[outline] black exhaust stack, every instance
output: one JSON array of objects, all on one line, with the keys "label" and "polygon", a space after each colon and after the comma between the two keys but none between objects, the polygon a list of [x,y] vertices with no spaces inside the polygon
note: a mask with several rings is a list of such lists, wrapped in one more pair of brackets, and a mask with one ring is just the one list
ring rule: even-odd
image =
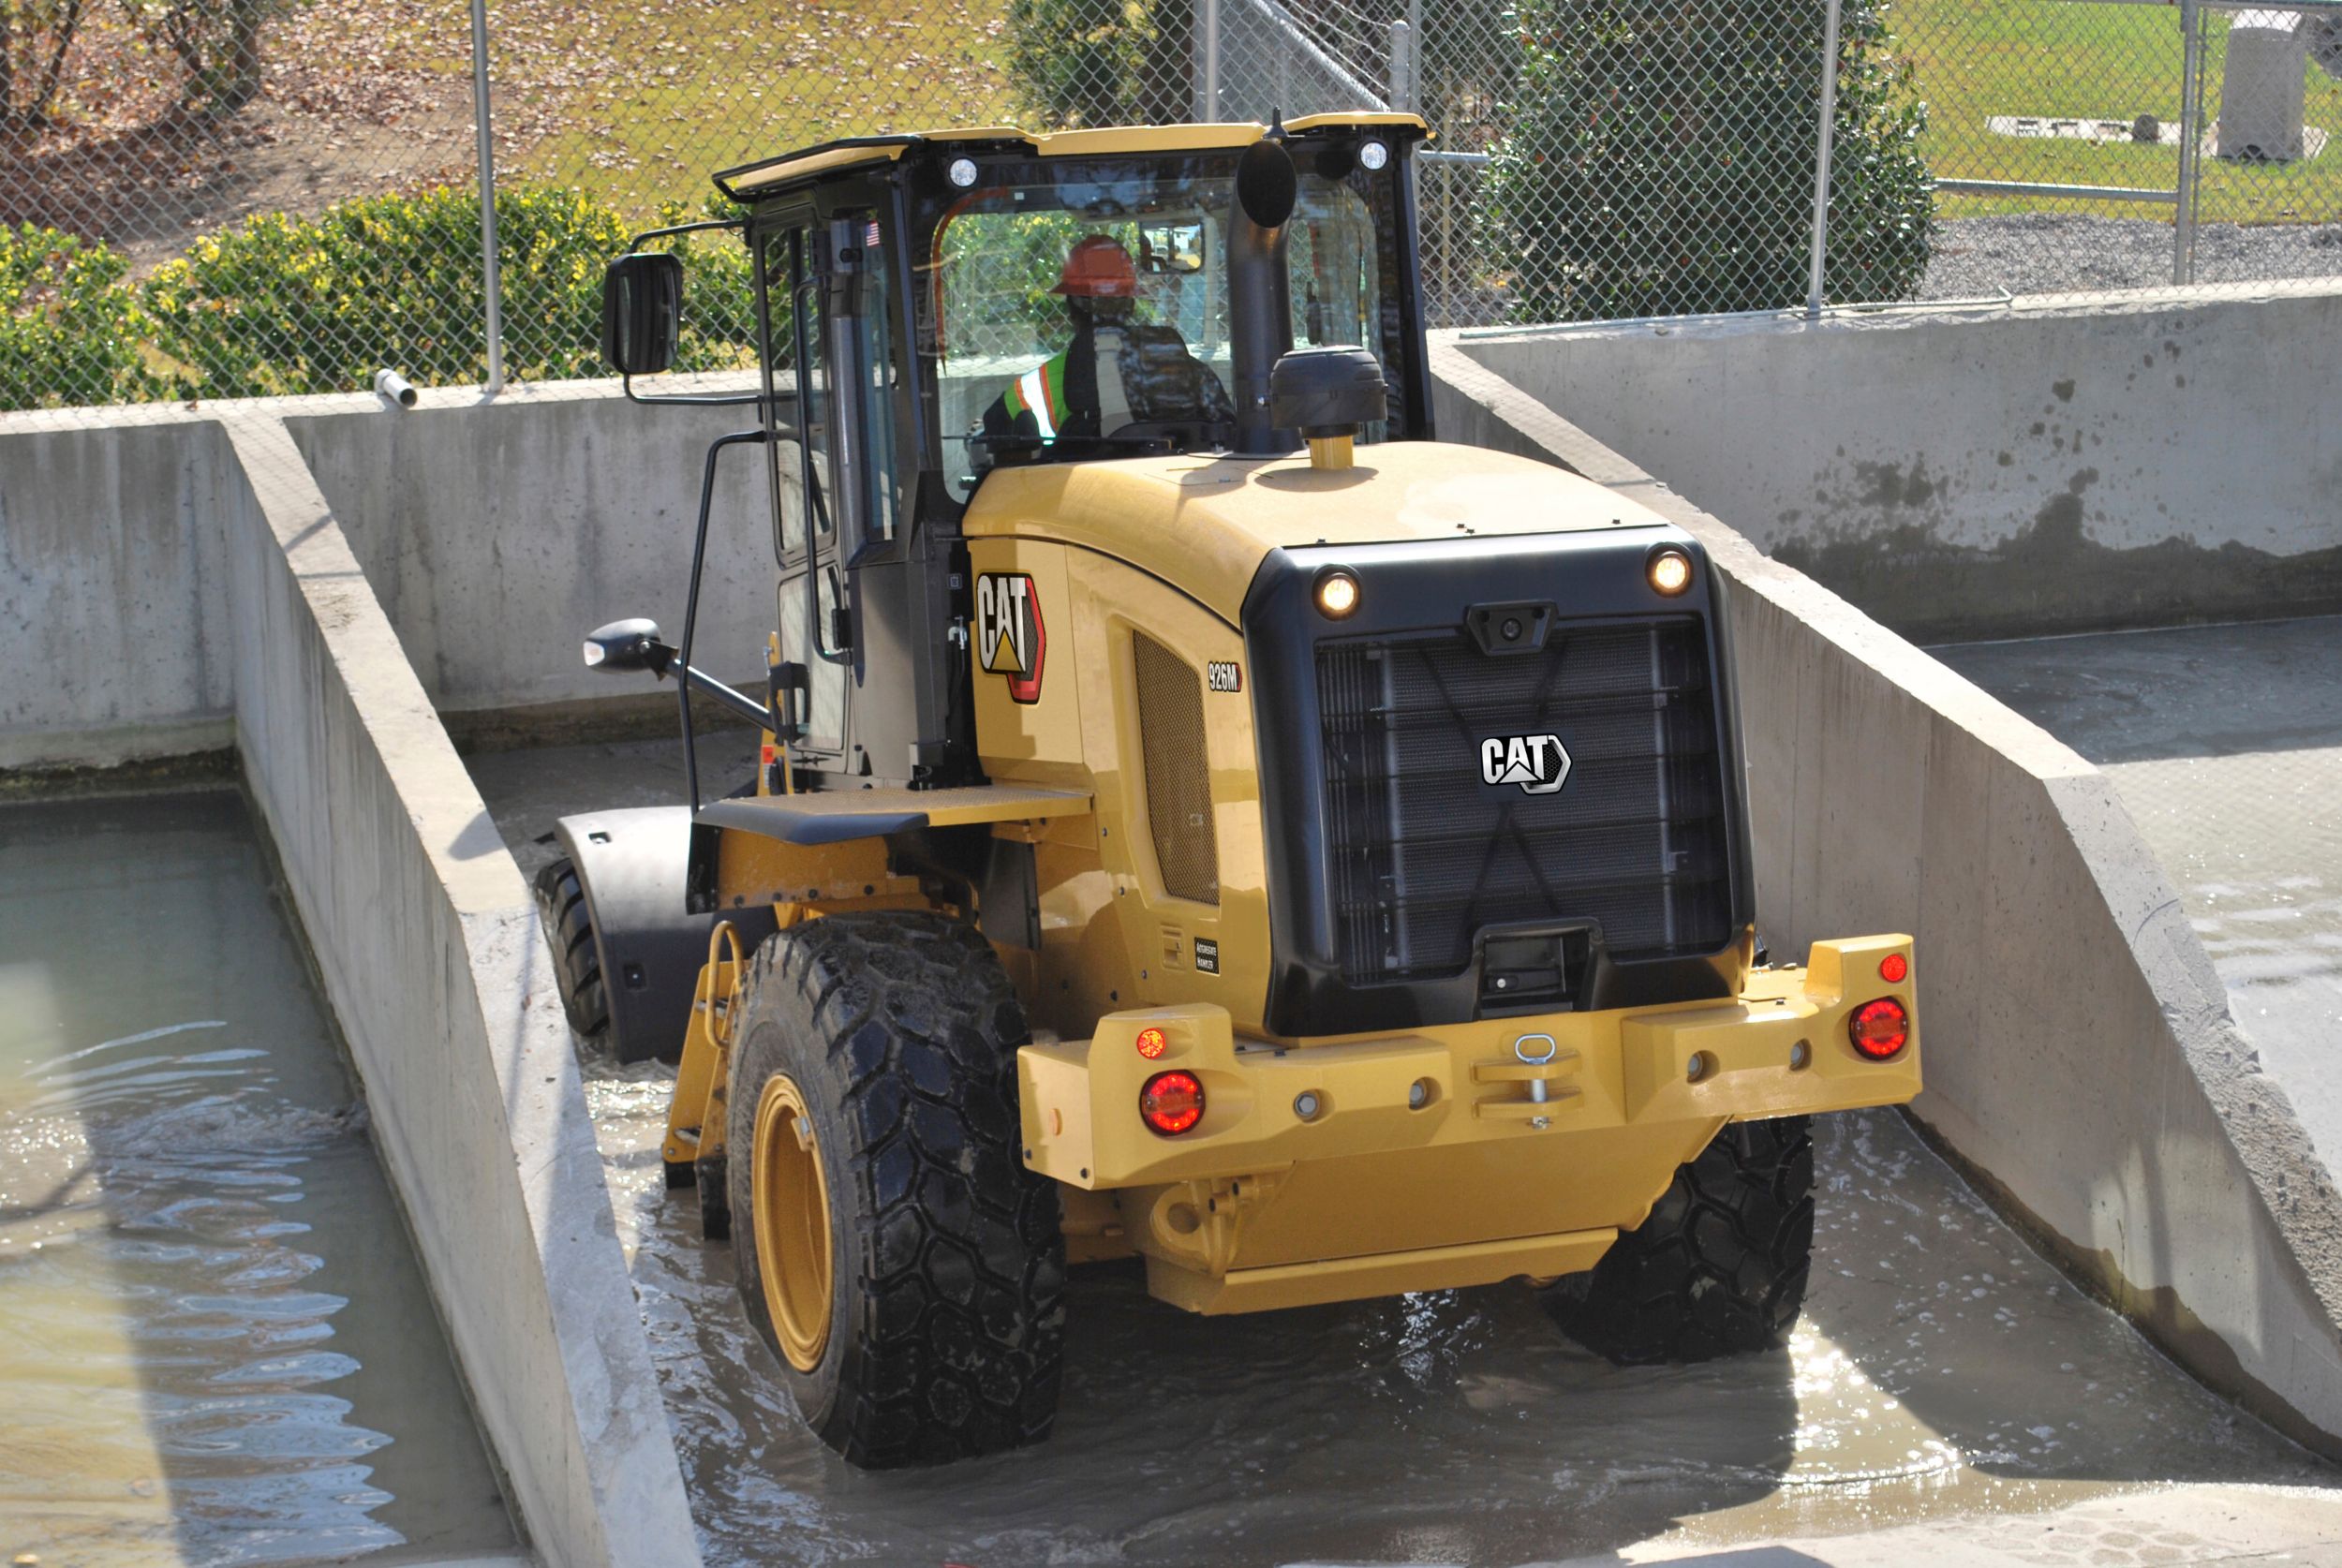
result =
[{"label": "black exhaust stack", "polygon": [[1293,348],[1285,228],[1298,198],[1297,170],[1284,146],[1281,123],[1243,153],[1236,170],[1234,209],[1229,215],[1226,257],[1237,424],[1236,452],[1240,455],[1273,455],[1293,450],[1298,443],[1279,434],[1271,413],[1271,375],[1277,361]]}]

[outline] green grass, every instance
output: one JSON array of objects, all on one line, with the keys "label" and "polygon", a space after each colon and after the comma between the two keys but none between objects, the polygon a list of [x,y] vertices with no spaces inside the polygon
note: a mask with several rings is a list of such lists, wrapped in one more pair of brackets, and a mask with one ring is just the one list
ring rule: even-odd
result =
[{"label": "green grass", "polygon": [[523,174],[581,185],[631,213],[647,214],[661,202],[682,200],[696,209],[709,192],[708,175],[718,170],[843,136],[959,124],[997,123],[1015,111],[1004,59],[1003,0],[713,0],[645,7],[601,2],[542,12],[550,24],[593,29],[590,47],[629,65],[591,86],[537,88],[523,112],[539,111],[556,127],[533,142],[520,161]]},{"label": "green grass", "polygon": [[[1900,0],[1890,14],[1897,53],[1909,63],[1931,116],[1920,148],[1937,177],[2172,189],[2178,175],[2179,147],[2017,139],[1993,135],[1985,124],[1993,114],[2131,118],[2144,111],[2174,123],[2181,112],[2181,40],[2175,7],[2051,0]],[[2229,222],[2322,222],[2342,219],[2342,139],[2318,157],[2286,166],[2235,164],[2208,156],[2201,158],[2203,220]],[[2305,121],[2342,136],[2342,85],[2311,67]],[[2208,28],[2204,79],[2206,117],[2216,115],[2228,24],[2216,17]],[[2028,200],[1945,196],[1938,200],[1942,217],[2041,209],[2046,204]],[[2170,219],[2170,205],[2058,203],[2056,210]]]}]

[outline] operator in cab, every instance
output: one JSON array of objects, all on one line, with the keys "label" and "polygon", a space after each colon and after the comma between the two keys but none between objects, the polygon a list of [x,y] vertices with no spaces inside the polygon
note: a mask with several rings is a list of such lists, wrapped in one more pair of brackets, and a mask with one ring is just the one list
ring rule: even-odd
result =
[{"label": "operator in cab", "polygon": [[1134,320],[1139,295],[1138,271],[1126,246],[1110,236],[1093,233],[1073,245],[1053,292],[1064,300],[1074,336],[1068,348],[1013,382],[983,413],[983,430],[986,437],[1066,438],[1109,436],[1132,423],[1208,424],[1234,422],[1233,405],[1218,375],[1193,355],[1176,327]]}]

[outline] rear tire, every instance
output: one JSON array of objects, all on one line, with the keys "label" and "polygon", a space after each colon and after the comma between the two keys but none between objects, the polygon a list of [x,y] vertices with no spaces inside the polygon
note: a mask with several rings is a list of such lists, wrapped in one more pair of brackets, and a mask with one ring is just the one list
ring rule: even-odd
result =
[{"label": "rear tire", "polygon": [[819,1437],[856,1466],[876,1469],[948,1461],[1034,1443],[1048,1435],[1058,1399],[1063,1324],[1064,1251],[1054,1183],[1021,1164],[1015,1049],[1030,1036],[1021,1008],[990,944],[964,923],[921,912],[830,915],[778,933],[758,947],[750,965],[728,1086],[727,1183],[738,1278],[748,1317],[776,1355],[799,1411]]},{"label": "rear tire", "polygon": [[534,881],[548,942],[553,950],[557,985],[569,1022],[577,1035],[591,1038],[605,1034],[610,1025],[610,1012],[588,902],[573,862],[565,855],[542,867]]},{"label": "rear tire", "polygon": [[1814,1227],[1813,1146],[1808,1117],[1727,1125],[1697,1158],[1681,1168],[1642,1225],[1622,1236],[1590,1273],[1566,1279],[1545,1293],[1547,1307],[1567,1334],[1621,1365],[1696,1361],[1778,1345],[1795,1324],[1807,1288]]}]

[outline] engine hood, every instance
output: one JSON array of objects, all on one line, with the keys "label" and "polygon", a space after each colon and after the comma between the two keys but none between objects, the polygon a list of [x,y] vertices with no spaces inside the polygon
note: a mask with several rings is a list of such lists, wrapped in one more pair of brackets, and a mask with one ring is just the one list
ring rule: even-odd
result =
[{"label": "engine hood", "polygon": [[1402,442],[1358,447],[1354,466],[1334,472],[1312,469],[1305,453],[1273,459],[1189,455],[1002,468],[988,475],[969,505],[962,529],[971,538],[1020,537],[1060,541],[1106,554],[1166,581],[1234,625],[1261,562],[1272,550],[1663,526],[1658,514],[1579,476],[1536,461],[1483,449],[1435,442]]}]

